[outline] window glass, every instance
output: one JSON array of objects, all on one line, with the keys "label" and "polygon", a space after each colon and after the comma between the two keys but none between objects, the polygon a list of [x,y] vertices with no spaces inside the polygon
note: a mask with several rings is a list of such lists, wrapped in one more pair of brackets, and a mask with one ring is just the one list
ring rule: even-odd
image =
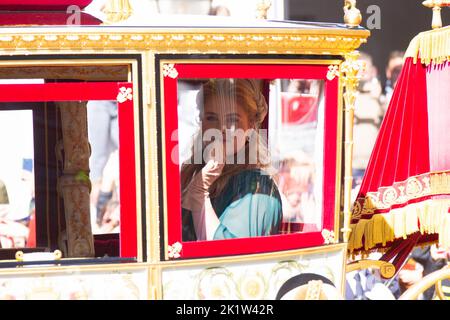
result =
[{"label": "window glass", "polygon": [[118,117],[118,107],[116,101],[89,101],[87,105],[88,137],[91,150],[91,155],[89,161],[90,170],[89,175],[92,184],[91,199],[91,220],[93,234],[118,233],[120,228],[120,205],[119,188],[120,184],[119,173],[119,140]]},{"label": "window glass", "polygon": [[179,164],[180,180],[183,241],[217,240],[320,231],[322,224],[322,191],[323,135],[318,133],[323,131],[324,80],[288,79],[265,80],[259,79],[223,79],[183,79],[178,81],[178,152],[171,152],[172,160]]},{"label": "window glass", "polygon": [[31,110],[0,110],[0,148],[1,152],[0,161],[0,248],[15,248],[36,247],[35,230],[35,200],[34,193],[35,187],[34,172],[33,116]]}]

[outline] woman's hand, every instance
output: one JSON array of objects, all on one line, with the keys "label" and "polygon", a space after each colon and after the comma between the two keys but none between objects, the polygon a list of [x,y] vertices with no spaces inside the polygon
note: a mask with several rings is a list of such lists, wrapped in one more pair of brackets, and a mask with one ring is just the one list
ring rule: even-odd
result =
[{"label": "woman's hand", "polygon": [[217,180],[223,170],[224,164],[221,164],[216,161],[211,159],[206,164],[199,173],[194,176],[191,182],[188,186],[185,191],[185,195],[183,196],[182,207],[189,210],[193,212],[198,212],[202,211],[205,202],[205,198],[209,198],[209,189],[212,184]]},{"label": "woman's hand", "polygon": [[222,154],[223,150],[222,144],[218,142],[214,142],[209,149],[208,157],[205,159],[206,164],[199,173],[194,176],[187,188],[183,191],[182,202],[182,208],[186,209],[191,211],[197,240],[209,240],[213,238],[219,224],[219,220],[212,206],[209,196],[209,190],[211,186],[220,176],[225,165],[223,160],[219,157],[215,157],[216,154]]}]

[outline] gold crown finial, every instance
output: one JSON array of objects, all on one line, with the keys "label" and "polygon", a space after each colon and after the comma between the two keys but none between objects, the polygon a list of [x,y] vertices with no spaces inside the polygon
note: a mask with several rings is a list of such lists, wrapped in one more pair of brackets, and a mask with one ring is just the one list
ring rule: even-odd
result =
[{"label": "gold crown finial", "polygon": [[351,27],[355,27],[359,26],[362,21],[362,16],[360,10],[356,8],[356,0],[345,0],[344,9],[345,14],[344,17],[344,21],[346,25]]},{"label": "gold crown finial", "polygon": [[113,23],[122,21],[126,20],[131,16],[133,12],[132,7],[129,0],[108,0],[108,2],[103,6],[102,10],[106,15],[106,23]]},{"label": "gold crown finial", "polygon": [[256,18],[259,19],[267,19],[267,14],[272,4],[272,1],[270,0],[259,0],[257,3],[256,14]]},{"label": "gold crown finial", "polygon": [[423,5],[429,8],[432,8],[433,12],[432,24],[432,28],[435,29],[441,28],[443,25],[441,15],[441,11],[442,7],[449,7],[450,5],[450,0],[427,0],[423,2]]}]

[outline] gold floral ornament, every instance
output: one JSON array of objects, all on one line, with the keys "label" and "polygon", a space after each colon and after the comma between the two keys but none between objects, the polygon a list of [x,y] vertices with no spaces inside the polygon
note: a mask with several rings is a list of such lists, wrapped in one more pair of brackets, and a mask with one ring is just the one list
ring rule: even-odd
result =
[{"label": "gold floral ornament", "polygon": [[169,77],[175,79],[178,77],[178,72],[176,69],[174,64],[163,64],[162,71],[164,77]]},{"label": "gold floral ornament", "polygon": [[177,242],[170,246],[169,244],[168,249],[168,257],[174,259],[180,258],[181,256],[180,254],[182,249],[182,245],[180,242]]},{"label": "gold floral ornament", "polygon": [[118,95],[116,99],[119,103],[123,103],[128,100],[133,101],[132,88],[121,87],[119,90],[119,91]]},{"label": "gold floral ornament", "polygon": [[327,76],[326,76],[329,81],[332,81],[335,77],[339,77],[340,76],[339,67],[336,65],[330,65],[328,69]]},{"label": "gold floral ornament", "polygon": [[336,243],[334,231],[326,230],[328,229],[323,229],[322,231],[322,235],[324,239],[324,244],[331,244]]}]

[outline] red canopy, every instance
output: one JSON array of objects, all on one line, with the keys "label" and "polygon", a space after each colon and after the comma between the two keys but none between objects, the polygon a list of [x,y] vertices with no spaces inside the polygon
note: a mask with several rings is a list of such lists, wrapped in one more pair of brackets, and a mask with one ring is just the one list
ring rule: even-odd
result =
[{"label": "red canopy", "polygon": [[388,250],[382,260],[389,261],[395,257],[394,264],[398,267],[413,247],[420,243],[439,242],[446,246],[450,246],[450,92],[450,45],[450,27],[422,33],[413,40],[407,52],[404,66],[382,125],[357,198],[353,207],[351,226],[352,231],[349,241],[349,250],[353,252],[366,252],[378,249]]}]

